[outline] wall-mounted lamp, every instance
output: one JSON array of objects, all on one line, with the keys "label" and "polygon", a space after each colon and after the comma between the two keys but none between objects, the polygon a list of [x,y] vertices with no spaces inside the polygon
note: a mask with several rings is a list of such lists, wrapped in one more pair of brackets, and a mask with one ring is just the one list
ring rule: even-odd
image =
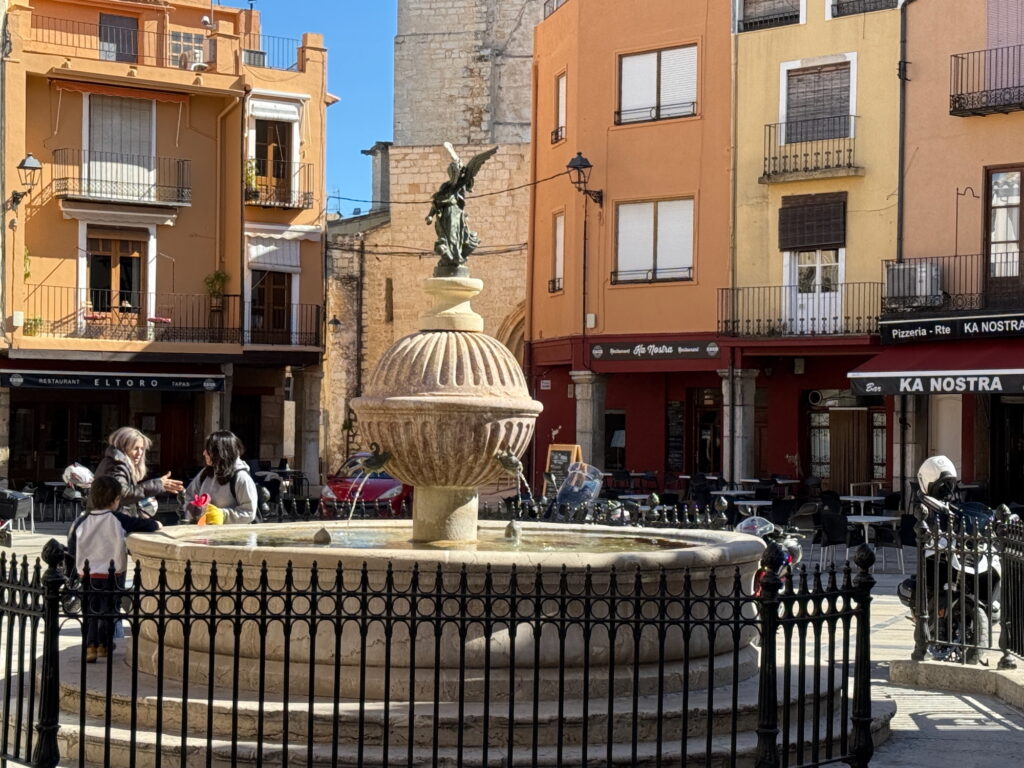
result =
[{"label": "wall-mounted lamp", "polygon": [[343,323],[338,319],[336,315],[333,315],[331,319],[327,323],[327,324],[332,332],[336,332],[340,331],[343,327]]},{"label": "wall-mounted lamp", "polygon": [[586,187],[589,180],[593,165],[583,156],[581,152],[577,152],[576,156],[571,159],[566,167],[572,182],[576,189],[591,199],[599,206],[603,206],[603,190],[591,190]]},{"label": "wall-mounted lamp", "polygon": [[28,153],[22,161],[17,165],[19,179],[26,191],[12,191],[8,207],[12,210],[15,210],[23,198],[28,195],[30,190],[35,186],[42,168],[42,163],[31,154],[33,153]]}]

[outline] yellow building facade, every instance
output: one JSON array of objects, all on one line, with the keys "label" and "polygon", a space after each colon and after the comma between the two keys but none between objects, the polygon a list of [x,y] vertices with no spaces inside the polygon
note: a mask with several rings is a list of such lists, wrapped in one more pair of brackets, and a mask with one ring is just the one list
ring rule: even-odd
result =
[{"label": "yellow building facade", "polygon": [[8,196],[3,293],[5,319],[0,406],[10,425],[0,441],[10,451],[0,471],[16,484],[55,479],[67,461],[94,462],[110,429],[130,423],[155,437],[154,465],[181,474],[198,464],[202,438],[210,429],[232,428],[244,441],[249,459],[275,463],[289,458],[316,480],[319,473],[319,385],[323,319],[322,224],[326,106],[326,50],[318,33],[293,41],[264,33],[258,13],[194,0],[154,3],[111,0],[42,0],[9,3],[7,25],[11,45],[4,61],[4,179]]}]

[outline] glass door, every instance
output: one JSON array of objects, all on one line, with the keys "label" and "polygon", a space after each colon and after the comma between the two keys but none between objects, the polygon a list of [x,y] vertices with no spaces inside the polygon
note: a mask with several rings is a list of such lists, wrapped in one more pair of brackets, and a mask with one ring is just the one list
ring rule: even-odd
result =
[{"label": "glass door", "polygon": [[789,333],[830,333],[841,332],[842,304],[840,289],[840,253],[838,249],[819,249],[795,252],[793,259],[795,273],[793,283]]}]

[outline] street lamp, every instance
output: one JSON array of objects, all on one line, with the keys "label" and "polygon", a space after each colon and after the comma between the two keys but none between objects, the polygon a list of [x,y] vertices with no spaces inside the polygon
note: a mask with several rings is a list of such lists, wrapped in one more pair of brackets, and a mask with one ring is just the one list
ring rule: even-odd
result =
[{"label": "street lamp", "polygon": [[343,327],[343,323],[338,319],[336,315],[333,315],[331,319],[327,323],[327,324],[332,332],[339,332]]},{"label": "street lamp", "polygon": [[9,206],[10,210],[15,210],[22,200],[35,185],[39,174],[42,169],[42,163],[29,152],[17,166],[19,180],[26,191],[12,191]]},{"label": "street lamp", "polygon": [[593,167],[590,162],[581,152],[577,152],[576,156],[571,159],[566,167],[571,181],[578,191],[585,195],[593,201],[599,206],[603,206],[603,190],[591,190],[586,187]]}]

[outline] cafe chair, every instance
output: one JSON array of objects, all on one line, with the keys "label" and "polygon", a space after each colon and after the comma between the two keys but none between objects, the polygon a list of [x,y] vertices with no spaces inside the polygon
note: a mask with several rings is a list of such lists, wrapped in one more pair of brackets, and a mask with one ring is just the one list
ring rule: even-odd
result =
[{"label": "cafe chair", "polygon": [[887,525],[880,524],[872,526],[874,537],[874,544],[876,553],[881,552],[882,560],[882,569],[884,570],[886,566],[886,557],[885,553],[886,549],[896,549],[901,574],[905,574],[905,566],[903,552],[903,547],[900,532]]},{"label": "cafe chair", "polygon": [[820,477],[810,475],[803,480],[803,485],[806,490],[808,498],[813,500],[819,498],[821,493],[821,486],[822,482]]},{"label": "cafe chair", "polygon": [[817,502],[803,502],[789,518],[788,525],[806,537],[807,549],[807,557],[809,561],[814,546],[820,538],[819,531],[820,527],[821,505]]},{"label": "cafe chair", "polygon": [[826,507],[821,514],[821,533],[819,566],[824,568],[826,560],[825,553],[826,548],[831,550],[831,562],[835,561],[835,548],[842,545],[845,549],[844,560],[849,558],[849,548],[863,543],[863,532],[858,528],[853,528],[848,524],[846,515]]}]

